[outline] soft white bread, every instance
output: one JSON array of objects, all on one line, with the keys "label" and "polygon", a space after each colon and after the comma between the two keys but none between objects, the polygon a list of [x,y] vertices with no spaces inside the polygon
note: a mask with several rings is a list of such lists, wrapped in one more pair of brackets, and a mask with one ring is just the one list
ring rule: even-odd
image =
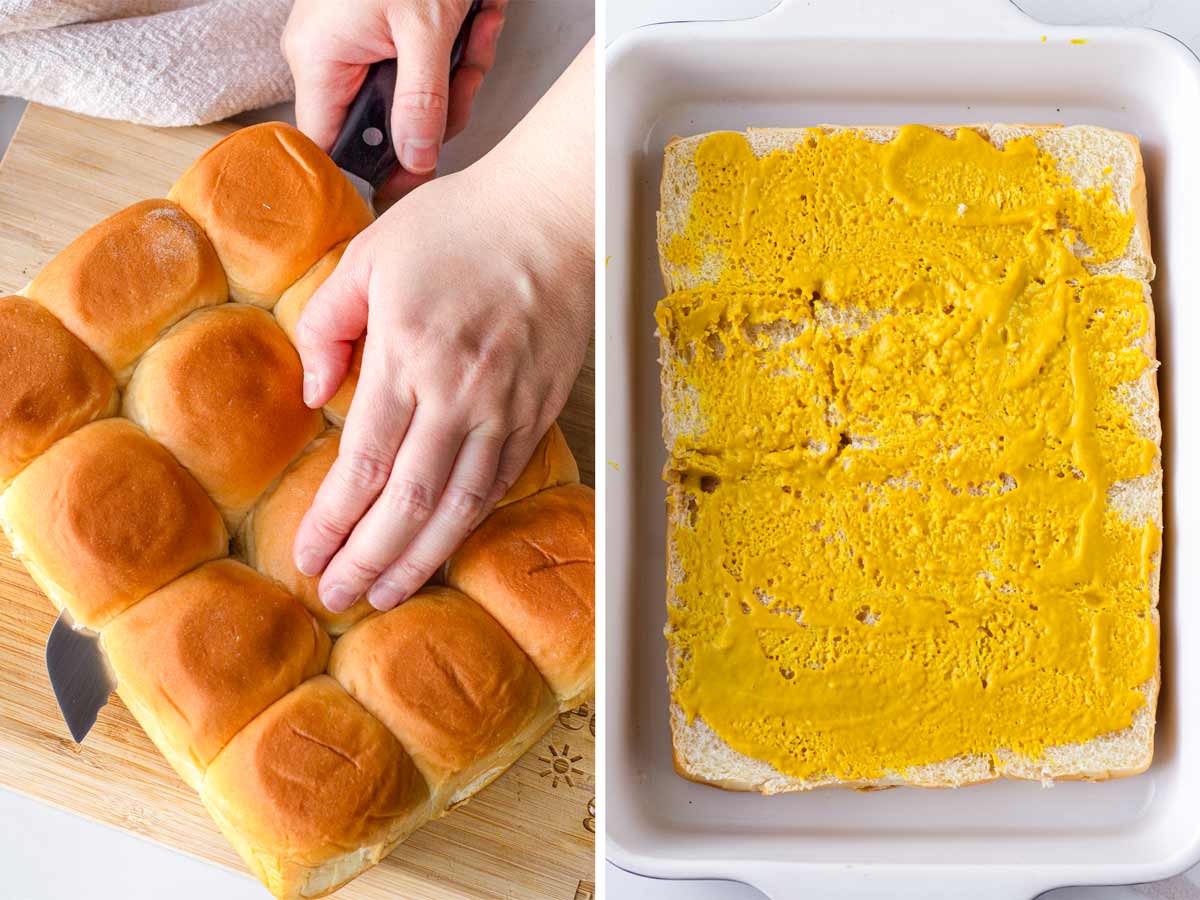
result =
[{"label": "soft white bread", "polygon": [[430,817],[429,792],[414,764],[389,730],[328,676],[322,674],[301,684],[242,729],[208,767],[200,794],[218,826],[271,892],[281,899],[323,897],[380,860],[401,840]]},{"label": "soft white bread", "polygon": [[[1160,676],[1156,675],[1140,688],[1146,699],[1128,728],[1080,743],[1048,747],[1034,759],[1001,747],[991,754],[972,754],[887,773],[876,779],[852,781],[830,777],[799,779],[735,750],[699,716],[691,723],[672,697],[670,720],[676,769],[682,777],[727,789],[771,794],[831,786],[866,789],[895,786],[954,787],[1008,777],[1043,781],[1082,779],[1097,780],[1135,774],[1148,768],[1153,754],[1155,711]],[[1118,274],[1143,282],[1149,326],[1139,344],[1153,363],[1123,394],[1142,435],[1157,443],[1160,439],[1153,316],[1149,284],[1154,274],[1146,209],[1145,178],[1138,141],[1133,136],[1100,128],[989,124],[969,126],[999,148],[1012,139],[1031,135],[1040,150],[1052,156],[1061,171],[1081,190],[1110,188],[1120,209],[1133,212],[1133,232],[1122,256],[1099,265],[1084,263],[1092,273]],[[666,148],[658,220],[658,245],[664,283],[668,292],[712,284],[723,267],[719,251],[706,255],[699,265],[672,259],[667,247],[685,231],[699,178],[694,160],[697,147],[706,134],[673,140]],[[670,449],[681,435],[701,435],[708,426],[690,389],[669,374],[689,351],[673,342],[670,335],[660,333],[660,357],[663,361],[663,437]],[[1162,472],[1160,455],[1149,477],[1112,485],[1107,505],[1130,523],[1162,525]],[[673,484],[668,493],[667,581],[669,606],[682,603],[676,588],[687,575],[675,547],[675,534],[691,527],[692,511],[685,491]],[[751,129],[745,134],[756,156],[761,158],[774,151],[789,151],[805,139],[809,129]],[[685,649],[670,642],[667,662],[672,695]],[[881,144],[895,138],[898,127],[853,128],[867,139]],[[1155,554],[1150,582],[1153,601],[1157,605],[1160,553]],[[788,340],[785,322],[775,331],[763,329],[765,339]],[[1086,261],[1090,249],[1080,244],[1073,252]],[[935,130],[952,136],[958,126],[936,126]],[[825,134],[846,131],[840,126],[819,126]],[[1159,618],[1155,609],[1148,614],[1157,633]],[[839,324],[854,323],[852,310]]]},{"label": "soft white bread", "polygon": [[229,539],[220,515],[199,485],[164,448],[127,420],[114,418],[91,423],[60,440],[20,474],[0,499],[3,526],[16,554],[58,609],[68,609],[77,623],[95,630],[146,595],[201,563],[226,555]]},{"label": "soft white bread", "polygon": [[[311,297],[335,269],[340,261],[349,242],[342,242],[325,254],[294,284],[286,290],[273,310],[275,317],[291,341],[296,344],[296,330],[301,316]],[[333,424],[341,425],[348,414],[361,368],[364,338],[354,342],[348,373],[338,390],[325,406],[326,415]]]},{"label": "soft white bread", "polygon": [[174,327],[140,360],[124,396],[123,413],[167,447],[211,495],[232,529],[238,525],[252,504],[324,427],[322,414],[305,406],[301,394],[302,369],[296,352],[270,315],[259,308],[238,304],[230,304],[196,312]]},{"label": "soft white bread", "polygon": [[176,204],[162,199],[141,201],[91,227],[46,264],[23,292],[43,305],[98,355],[122,384],[127,381],[134,361],[171,325],[198,308],[224,302],[229,297],[225,274],[210,242],[194,221]]},{"label": "soft white bread", "polygon": [[0,489],[6,486],[25,466],[57,440],[89,421],[115,413],[120,401],[113,378],[91,351],[61,325],[51,314],[23,296],[0,297],[0,332],[5,350],[0,356]]},{"label": "soft white bread", "polygon": [[338,454],[340,430],[331,429],[315,440],[256,505],[246,519],[239,534],[239,549],[248,563],[263,574],[277,581],[293,594],[330,634],[339,635],[373,611],[364,596],[344,612],[335,613],[326,608],[318,596],[319,576],[306,576],[295,567],[293,548],[296,533],[320,486]]},{"label": "soft white bread", "polygon": [[497,509],[552,487],[580,482],[578,466],[561,430],[555,421],[542,438],[522,472],[497,504]]},{"label": "soft white bread", "polygon": [[570,709],[592,694],[594,679],[595,570],[594,561],[594,492],[584,485],[572,484],[545,490],[493,512],[450,559],[446,569],[446,582],[477,602],[498,621],[533,662],[558,699],[560,709]]},{"label": "soft white bread", "polygon": [[118,680],[118,693],[159,749],[189,785],[198,790],[207,765],[244,725],[303,681],[325,671],[330,640],[304,608],[282,588],[235,560],[224,559],[207,563],[153,593],[106,624],[100,633],[105,654]]},{"label": "soft white bread", "polygon": [[476,603],[452,588],[430,587],[390,611],[361,622],[339,639],[330,660],[329,671],[358,701],[388,727],[406,749],[431,788],[434,810],[443,810],[466,799],[505,770],[549,728],[558,712],[555,699],[530,661],[492,617]]},{"label": "soft white bread", "polygon": [[371,210],[330,158],[298,130],[284,123],[269,122],[238,130],[209,149],[178,180],[167,195],[199,223],[214,246],[228,278],[230,295],[236,300],[268,308],[328,250],[364,229],[374,219]]}]

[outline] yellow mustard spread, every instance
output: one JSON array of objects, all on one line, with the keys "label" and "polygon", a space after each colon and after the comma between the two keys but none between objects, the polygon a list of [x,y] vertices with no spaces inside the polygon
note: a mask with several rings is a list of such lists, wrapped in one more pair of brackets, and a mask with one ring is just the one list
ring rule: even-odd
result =
[{"label": "yellow mustard spread", "polygon": [[1129,387],[1152,363],[1141,345],[1149,323],[1142,283],[1084,267],[1123,256],[1134,229],[1133,213],[1120,208],[1109,189],[1080,191],[1029,136],[1000,149],[968,128],[952,137],[911,125],[885,144],[851,131],[807,131],[793,149],[757,157],[743,135],[709,135],[695,149],[698,180],[685,229],[666,246],[667,262],[704,279],[661,300],[655,316],[666,344],[667,415],[680,425],[670,453],[673,594],[667,631],[677,663],[674,697],[690,720],[700,715],[730,746],[793,776],[869,779],[912,766],[1005,748],[1036,758],[1047,746],[1079,742],[1129,726],[1156,671],[1158,649],[1151,588],[1161,540],[1155,514],[1130,513],[1108,499],[1114,485],[1152,472],[1159,450],[1130,414]]}]

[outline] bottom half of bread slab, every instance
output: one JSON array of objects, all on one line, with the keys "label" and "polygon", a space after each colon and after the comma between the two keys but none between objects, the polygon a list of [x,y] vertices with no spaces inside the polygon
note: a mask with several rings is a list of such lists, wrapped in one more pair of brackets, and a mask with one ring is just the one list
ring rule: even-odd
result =
[{"label": "bottom half of bread slab", "polygon": [[[1121,587],[1075,606],[1048,581],[1044,590],[980,590],[981,601],[966,593],[937,595],[936,574],[922,595],[895,592],[871,569],[890,549],[879,544],[841,561],[848,544],[836,501],[807,506],[800,487],[777,493],[779,504],[756,492],[755,475],[735,480],[680,478],[668,490],[667,569],[667,656],[674,763],[683,777],[734,791],[791,792],[821,787],[958,787],[1001,778],[1036,780],[1102,780],[1144,772],[1152,758],[1159,675],[1159,578],[1162,471],[1157,465],[1152,474],[1109,493],[1108,513],[1140,564]],[[827,535],[803,553],[788,535],[812,529]],[[1033,537],[1017,514],[1008,538],[1017,545]],[[805,764],[805,760],[833,761],[827,768]],[[870,518],[854,503],[853,515]]]},{"label": "bottom half of bread slab", "polygon": [[[999,744],[984,751],[949,753],[910,765],[884,767],[864,777],[829,772],[789,773],[761,756],[734,748],[740,735],[723,730],[729,741],[706,721],[702,710],[690,715],[680,697],[686,693],[681,675],[703,642],[686,622],[688,600],[686,563],[680,550],[681,536],[692,536],[698,513],[687,491],[676,484],[669,489],[668,511],[667,568],[669,622],[666,629],[668,675],[671,694],[670,721],[676,771],[685,778],[729,790],[759,792],[766,795],[828,787],[845,787],[866,790],[905,785],[920,787],[959,787],[1004,778],[1035,780],[1045,784],[1061,780],[1103,780],[1137,774],[1149,767],[1153,753],[1156,703],[1160,680],[1157,649],[1159,635],[1157,550],[1150,576],[1151,608],[1135,611],[1114,628],[1138,629],[1143,621],[1149,676],[1137,683],[1125,680],[1128,726],[1110,729],[1081,740],[1040,743],[1035,752]],[[728,603],[730,618],[754,615],[783,620],[801,620],[800,603],[776,602],[786,594],[787,586],[772,578],[773,597],[761,589],[747,589],[744,600]],[[888,705],[880,691],[881,731],[871,739],[885,752],[889,744],[888,729],[906,718],[881,712]],[[876,599],[866,601],[851,628],[874,628],[874,610],[889,608]],[[748,697],[766,679],[762,671],[750,672],[743,687]],[[764,659],[779,665],[780,656],[771,654],[769,637],[762,642]],[[712,646],[728,642],[718,624],[710,635]],[[1160,471],[1147,490],[1156,499],[1161,496]],[[1156,502],[1150,502],[1149,522],[1161,522]],[[927,634],[899,635],[919,647]],[[722,566],[723,552],[714,547],[711,565]],[[964,708],[962,717],[985,715],[977,709]],[[730,669],[727,681],[736,680],[740,670]],[[813,615],[813,630],[819,629],[820,613]],[[795,672],[785,671],[786,678],[800,680]],[[804,708],[795,711],[798,720],[806,716]],[[809,612],[821,604],[809,602]],[[1109,696],[1122,696],[1116,688]],[[796,670],[805,663],[793,661]]]}]

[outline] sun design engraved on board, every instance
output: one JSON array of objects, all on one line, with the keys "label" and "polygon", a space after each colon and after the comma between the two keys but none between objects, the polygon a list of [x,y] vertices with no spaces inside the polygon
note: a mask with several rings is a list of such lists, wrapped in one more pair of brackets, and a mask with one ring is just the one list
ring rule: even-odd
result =
[{"label": "sun design engraved on board", "polygon": [[559,713],[558,718],[559,724],[568,730],[577,731],[582,729],[586,724],[592,736],[595,737],[595,713],[591,709],[589,703],[585,703],[575,709]]},{"label": "sun design engraved on board", "polygon": [[565,743],[560,750],[553,745],[547,745],[549,756],[538,756],[539,760],[546,764],[547,768],[539,774],[542,778],[551,777],[551,788],[557,788],[561,779],[567,786],[575,787],[575,777],[582,777],[586,774],[574,765],[583,758],[581,754],[571,755],[570,746]]}]

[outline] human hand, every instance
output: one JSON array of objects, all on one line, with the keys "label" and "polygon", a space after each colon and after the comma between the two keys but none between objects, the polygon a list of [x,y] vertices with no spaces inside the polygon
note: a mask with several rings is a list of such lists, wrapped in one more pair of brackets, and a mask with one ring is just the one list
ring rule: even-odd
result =
[{"label": "human hand", "polygon": [[507,0],[486,0],[476,17],[459,66],[451,78],[449,67],[451,49],[471,0],[358,0],[352,3],[331,3],[326,0],[296,0],[280,42],[295,82],[297,126],[328,152],[372,62],[397,58],[396,92],[392,114],[392,133],[401,167],[379,193],[384,200],[395,199],[434,176],[441,145],[465,128],[477,90],[493,64]]},{"label": "human hand", "polygon": [[[297,327],[297,343],[305,368],[305,402],[322,406],[340,385],[348,369],[353,342],[366,332],[360,377],[343,432],[339,455],[296,534],[296,567],[309,576],[322,572],[319,594],[330,610],[343,611],[365,592],[373,606],[387,610],[418,589],[505,493],[564,404],[583,359],[592,325],[594,286],[590,104],[575,100],[583,108],[543,118],[584,135],[552,146],[538,127],[504,144],[471,168],[427,184],[406,197],[350,243],[337,269],[311,298]],[[530,145],[567,153],[568,173],[559,174],[529,149]],[[572,123],[587,118],[586,130]]]}]

